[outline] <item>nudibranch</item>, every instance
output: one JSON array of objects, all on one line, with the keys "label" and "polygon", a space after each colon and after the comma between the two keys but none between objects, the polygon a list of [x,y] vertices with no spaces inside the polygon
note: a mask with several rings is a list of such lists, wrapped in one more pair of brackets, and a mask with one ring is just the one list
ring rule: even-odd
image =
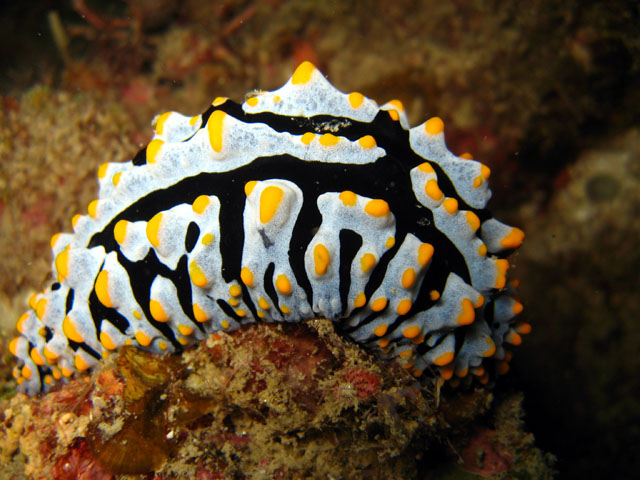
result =
[{"label": "nudibranch", "polygon": [[178,352],[215,332],[232,330],[253,322],[294,322],[321,317],[329,318],[343,334],[385,356],[396,357],[415,377],[431,371],[433,378],[463,377],[470,373],[486,379],[485,358],[494,357],[497,370],[505,369],[505,343],[519,344],[529,325],[515,318],[523,308],[507,278],[508,256],[523,242],[523,231],[495,220],[487,210],[489,169],[466,154],[458,158],[445,147],[442,119],[435,117],[411,129],[401,101],[393,100],[381,106],[358,92],[339,92],[310,62],[303,62],[284,86],[272,92],[252,92],[241,105],[219,96],[204,114],[190,117],[171,111],[154,118],[155,133],[149,144],[127,163],[105,163],[98,169],[99,197],[88,205],[88,214],[73,217],[73,232],[53,235],[53,280],[49,287],[29,299],[30,310],[17,320],[18,335],[8,346],[18,360],[14,373],[19,390],[31,394],[48,390],[57,381],[94,367],[102,357],[126,344],[154,352]]}]

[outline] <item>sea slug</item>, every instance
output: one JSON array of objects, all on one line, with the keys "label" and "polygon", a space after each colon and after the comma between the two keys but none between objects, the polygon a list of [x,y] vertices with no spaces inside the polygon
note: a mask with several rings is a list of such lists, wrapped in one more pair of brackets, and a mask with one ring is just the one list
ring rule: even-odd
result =
[{"label": "sea slug", "polygon": [[337,330],[383,355],[396,358],[417,377],[428,371],[443,379],[471,374],[486,378],[484,358],[505,359],[504,343],[518,344],[530,325],[515,320],[522,307],[507,281],[508,255],[523,242],[524,232],[495,220],[487,210],[489,169],[466,154],[458,158],[445,147],[442,119],[435,117],[411,129],[401,102],[394,100],[380,106],[358,92],[346,94],[336,90],[310,62],[303,62],[284,86],[272,92],[252,92],[241,105],[221,96],[203,114],[189,117],[171,111],[155,117],[155,136],[130,162],[104,164],[98,169],[99,197],[88,205],[88,214],[73,217],[73,232],[53,236],[53,280],[48,288],[30,298],[30,310],[16,322],[20,335],[10,342],[10,350],[19,360],[14,372],[20,390],[30,394],[47,390],[59,380],[94,367],[102,357],[126,344],[157,352],[177,352],[203,339],[209,334],[258,321],[283,322],[323,317],[334,320]]}]

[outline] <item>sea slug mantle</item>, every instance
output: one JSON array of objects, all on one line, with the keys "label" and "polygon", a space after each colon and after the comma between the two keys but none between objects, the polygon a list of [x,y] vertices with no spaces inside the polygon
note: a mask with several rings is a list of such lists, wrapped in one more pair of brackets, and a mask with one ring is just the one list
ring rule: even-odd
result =
[{"label": "sea slug mantle", "polygon": [[30,299],[30,310],[16,322],[20,335],[10,342],[10,350],[19,360],[14,372],[20,390],[30,394],[48,390],[57,381],[94,367],[101,358],[124,344],[159,353],[179,351],[220,330],[231,330],[256,321],[287,322],[323,317],[333,320],[338,331],[386,356],[395,357],[418,378],[428,370],[444,380],[471,373],[486,380],[485,358],[495,357],[498,371],[506,369],[504,343],[518,344],[531,327],[515,318],[522,308],[507,280],[508,255],[523,242],[524,232],[495,220],[487,210],[489,169],[466,154],[458,157],[445,148],[443,120],[435,117],[411,129],[402,104],[395,99],[381,106],[357,92],[346,94],[336,90],[310,62],[303,62],[280,90],[250,93],[242,105],[219,96],[204,114],[190,117],[171,111],[156,117],[154,139],[130,162],[104,164],[98,169],[99,198],[89,204],[88,214],[73,217],[73,233],[59,233],[52,238],[54,283]]}]

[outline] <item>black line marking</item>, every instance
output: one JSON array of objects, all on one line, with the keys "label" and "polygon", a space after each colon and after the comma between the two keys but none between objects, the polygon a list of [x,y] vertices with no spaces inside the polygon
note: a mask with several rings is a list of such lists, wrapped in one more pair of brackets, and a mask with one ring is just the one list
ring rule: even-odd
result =
[{"label": "black line marking", "polygon": [[168,277],[174,284],[177,290],[178,299],[184,313],[200,330],[204,332],[204,327],[201,323],[196,321],[193,311],[191,282],[188,270],[188,266],[187,255],[185,254],[179,260],[176,270]]},{"label": "black line marking", "polygon": [[200,235],[200,229],[196,222],[190,222],[187,228],[185,239],[185,248],[186,252],[190,253],[196,245]]},{"label": "black line marking", "polygon": [[[414,153],[410,146],[409,139],[409,132],[401,127],[400,122],[392,120],[387,111],[380,110],[371,122],[361,122],[345,117],[340,117],[329,115],[318,115],[311,117],[299,117],[265,112],[248,114],[243,111],[241,104],[231,101],[227,101],[218,107],[210,108],[203,116],[202,128],[206,128],[206,121],[214,110],[221,110],[238,120],[247,123],[265,123],[277,132],[286,132],[296,135],[301,135],[307,132],[326,133],[326,125],[339,126],[330,132],[336,135],[343,136],[354,142],[365,135],[372,135],[375,139],[378,146],[399,156],[404,156],[404,151],[409,150],[413,156],[419,158],[420,162],[414,166],[428,161],[436,172],[440,189],[449,197],[454,197],[459,201],[459,210],[472,210],[478,215],[482,222],[492,216],[484,209],[475,209],[469,206],[458,194],[454,184],[437,163],[423,158]],[[409,178],[408,170],[405,175]]]},{"label": "black line marking", "polygon": [[267,295],[271,301],[272,308],[279,310],[279,305],[278,296],[275,288],[273,282],[273,276],[275,269],[275,265],[272,261],[268,266],[265,272],[263,280],[263,286],[265,291]]},{"label": "black line marking", "polygon": [[42,366],[37,365],[37,368],[39,377],[40,385],[40,391],[44,391],[47,387],[47,386],[44,381],[45,376],[47,375],[51,375],[52,371],[50,367],[46,365]]},{"label": "black line marking", "polygon": [[84,342],[76,342],[72,340],[67,338],[68,343],[70,348],[76,353],[79,349],[84,351],[93,357],[97,360],[99,360],[102,358],[100,354],[94,350]]},{"label": "black line marking", "polygon": [[[184,347],[177,341],[173,332],[169,325],[163,322],[157,322],[150,313],[150,297],[151,285],[154,279],[159,275],[170,279],[171,270],[159,261],[154,250],[151,248],[143,260],[136,262],[131,262],[118,250],[118,261],[127,272],[129,279],[133,295],[140,308],[151,325],[157,329],[179,352]],[[135,331],[128,334],[133,338]]]},{"label": "black line marking", "polygon": [[363,243],[362,237],[357,233],[351,230],[343,229],[339,235],[340,246],[339,269],[339,293],[342,306],[342,316],[348,308],[348,295],[351,285],[351,269],[354,261],[360,261],[354,258],[361,247]]},{"label": "black line marking", "polygon": [[65,305],[65,314],[67,314],[71,311],[73,307],[74,297],[74,289],[70,288],[67,294]]},{"label": "black line marking", "polygon": [[43,337],[45,340],[45,342],[48,342],[52,337],[53,339],[53,333],[51,329],[47,326],[44,326],[44,333]]},{"label": "black line marking", "polygon": [[96,327],[97,340],[99,341],[99,337],[101,330],[101,323],[105,320],[109,322],[119,330],[122,334],[126,334],[127,330],[129,327],[129,323],[127,319],[114,309],[106,307],[99,301],[94,289],[89,296],[89,301],[88,299],[90,313]]},{"label": "black line marking", "polygon": [[146,152],[147,146],[145,146],[145,147],[138,151],[138,152],[135,156],[132,161],[133,166],[141,166],[146,164]]},{"label": "black line marking", "polygon": [[[406,169],[406,159],[400,160],[395,157],[384,157],[372,164],[362,165],[332,164],[304,161],[285,155],[275,157],[264,157],[231,172],[201,174],[187,178],[168,188],[153,192],[137,201],[114,218],[105,229],[92,237],[89,247],[103,245],[107,251],[120,249],[113,239],[113,228],[120,219],[132,221],[148,220],[154,215],[181,203],[192,203],[200,194],[215,195],[220,199],[220,248],[223,268],[222,275],[226,282],[239,281],[244,235],[242,217],[245,200],[244,185],[247,181],[279,178],[295,182],[304,193],[303,204],[293,229],[289,251],[289,260],[297,282],[305,291],[312,306],[312,292],[304,266],[304,253],[322,219],[316,203],[318,196],[325,192],[351,190],[362,196],[386,199],[396,219],[396,245],[383,256],[368,284],[368,295],[380,284],[386,265],[408,232],[416,235],[421,241],[431,243],[435,250],[430,275],[443,279],[453,270],[469,284],[470,276],[464,259],[452,242],[434,226],[431,211],[419,205],[413,194],[409,177],[401,172]],[[140,289],[132,280],[134,290]]]},{"label": "black line marking", "polygon": [[236,314],[234,308],[225,301],[219,298],[216,302],[223,312],[228,316],[232,318],[238,322],[240,324],[245,317],[241,317]]},{"label": "black line marking", "polygon": [[78,348],[84,351],[90,355],[97,360],[101,360],[101,355],[85,343],[79,343]]},{"label": "black line marking", "polygon": [[[388,155],[373,163],[362,165],[317,162],[297,159],[288,155],[256,158],[253,162],[228,172],[202,173],[182,180],[170,187],[152,192],[132,204],[114,218],[105,229],[92,237],[89,246],[103,245],[108,252],[119,248],[113,239],[113,228],[121,218],[131,221],[148,220],[157,213],[182,203],[190,204],[200,195],[216,195],[220,201],[220,248],[223,279],[228,283],[235,281],[242,285],[244,301],[255,317],[256,310],[245,286],[240,281],[242,246],[244,242],[243,213],[246,198],[243,185],[252,180],[284,179],[294,183],[304,192],[303,203],[294,226],[289,247],[289,262],[297,282],[306,293],[309,306],[313,305],[312,290],[304,265],[304,254],[322,220],[316,200],[323,193],[350,190],[361,196],[386,199],[396,220],[396,245],[384,254],[374,269],[365,289],[368,298],[382,282],[389,262],[408,233],[416,235],[421,241],[431,243],[435,250],[431,266],[410,311],[417,312],[434,305],[428,294],[431,289],[442,290],[448,274],[453,271],[470,284],[469,271],[464,259],[453,243],[434,226],[432,211],[419,204],[413,193],[409,171],[426,160],[411,151],[408,132],[390,118],[387,112],[381,111],[371,123],[324,115],[309,118],[282,116],[271,113],[245,114],[239,104],[229,101],[216,108],[211,107],[203,115],[203,129],[212,111],[218,109],[246,123],[262,122],[277,131],[301,134],[311,130],[322,134],[329,121],[340,126],[334,134],[355,140],[365,135],[372,135]],[[460,208],[474,211],[483,220],[489,216],[485,210],[472,209],[456,194],[454,186],[437,164],[429,162],[436,171],[441,189],[447,196],[457,198]],[[191,288],[188,275],[171,277],[179,293],[179,300],[186,315],[193,319],[193,314],[185,292]],[[340,272],[341,284],[339,295],[345,308],[346,270]],[[132,289],[138,291],[148,288],[147,282],[139,283],[130,273]],[[394,322],[393,328],[412,315],[405,315]],[[273,287],[271,278],[264,286]],[[136,159],[145,157],[142,150]],[[357,224],[352,228],[357,235]]]}]

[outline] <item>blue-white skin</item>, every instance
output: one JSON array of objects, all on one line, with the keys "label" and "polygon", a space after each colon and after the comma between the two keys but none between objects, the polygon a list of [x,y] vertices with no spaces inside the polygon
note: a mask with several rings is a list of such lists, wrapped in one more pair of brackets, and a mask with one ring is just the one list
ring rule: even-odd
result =
[{"label": "blue-white skin", "polygon": [[257,321],[290,322],[322,317],[331,319],[344,334],[387,357],[395,357],[417,377],[428,371],[445,378],[483,372],[484,358],[505,359],[504,343],[519,343],[519,334],[527,331],[514,319],[522,307],[507,284],[505,256],[522,243],[523,233],[494,219],[484,208],[489,199],[488,170],[478,162],[452,154],[446,147],[439,118],[411,128],[401,104],[395,100],[381,106],[357,93],[347,94],[337,91],[315,67],[305,61],[281,89],[253,94],[241,105],[219,97],[204,114],[189,118],[173,111],[156,117],[153,141],[130,162],[104,164],[99,171],[100,197],[89,206],[89,214],[74,219],[74,232],[59,234],[52,239],[54,284],[30,299],[31,309],[18,320],[19,336],[9,345],[18,362],[14,371],[19,390],[31,394],[48,390],[59,380],[94,367],[103,356],[125,344],[159,353],[179,351],[219,331],[229,331]]}]

